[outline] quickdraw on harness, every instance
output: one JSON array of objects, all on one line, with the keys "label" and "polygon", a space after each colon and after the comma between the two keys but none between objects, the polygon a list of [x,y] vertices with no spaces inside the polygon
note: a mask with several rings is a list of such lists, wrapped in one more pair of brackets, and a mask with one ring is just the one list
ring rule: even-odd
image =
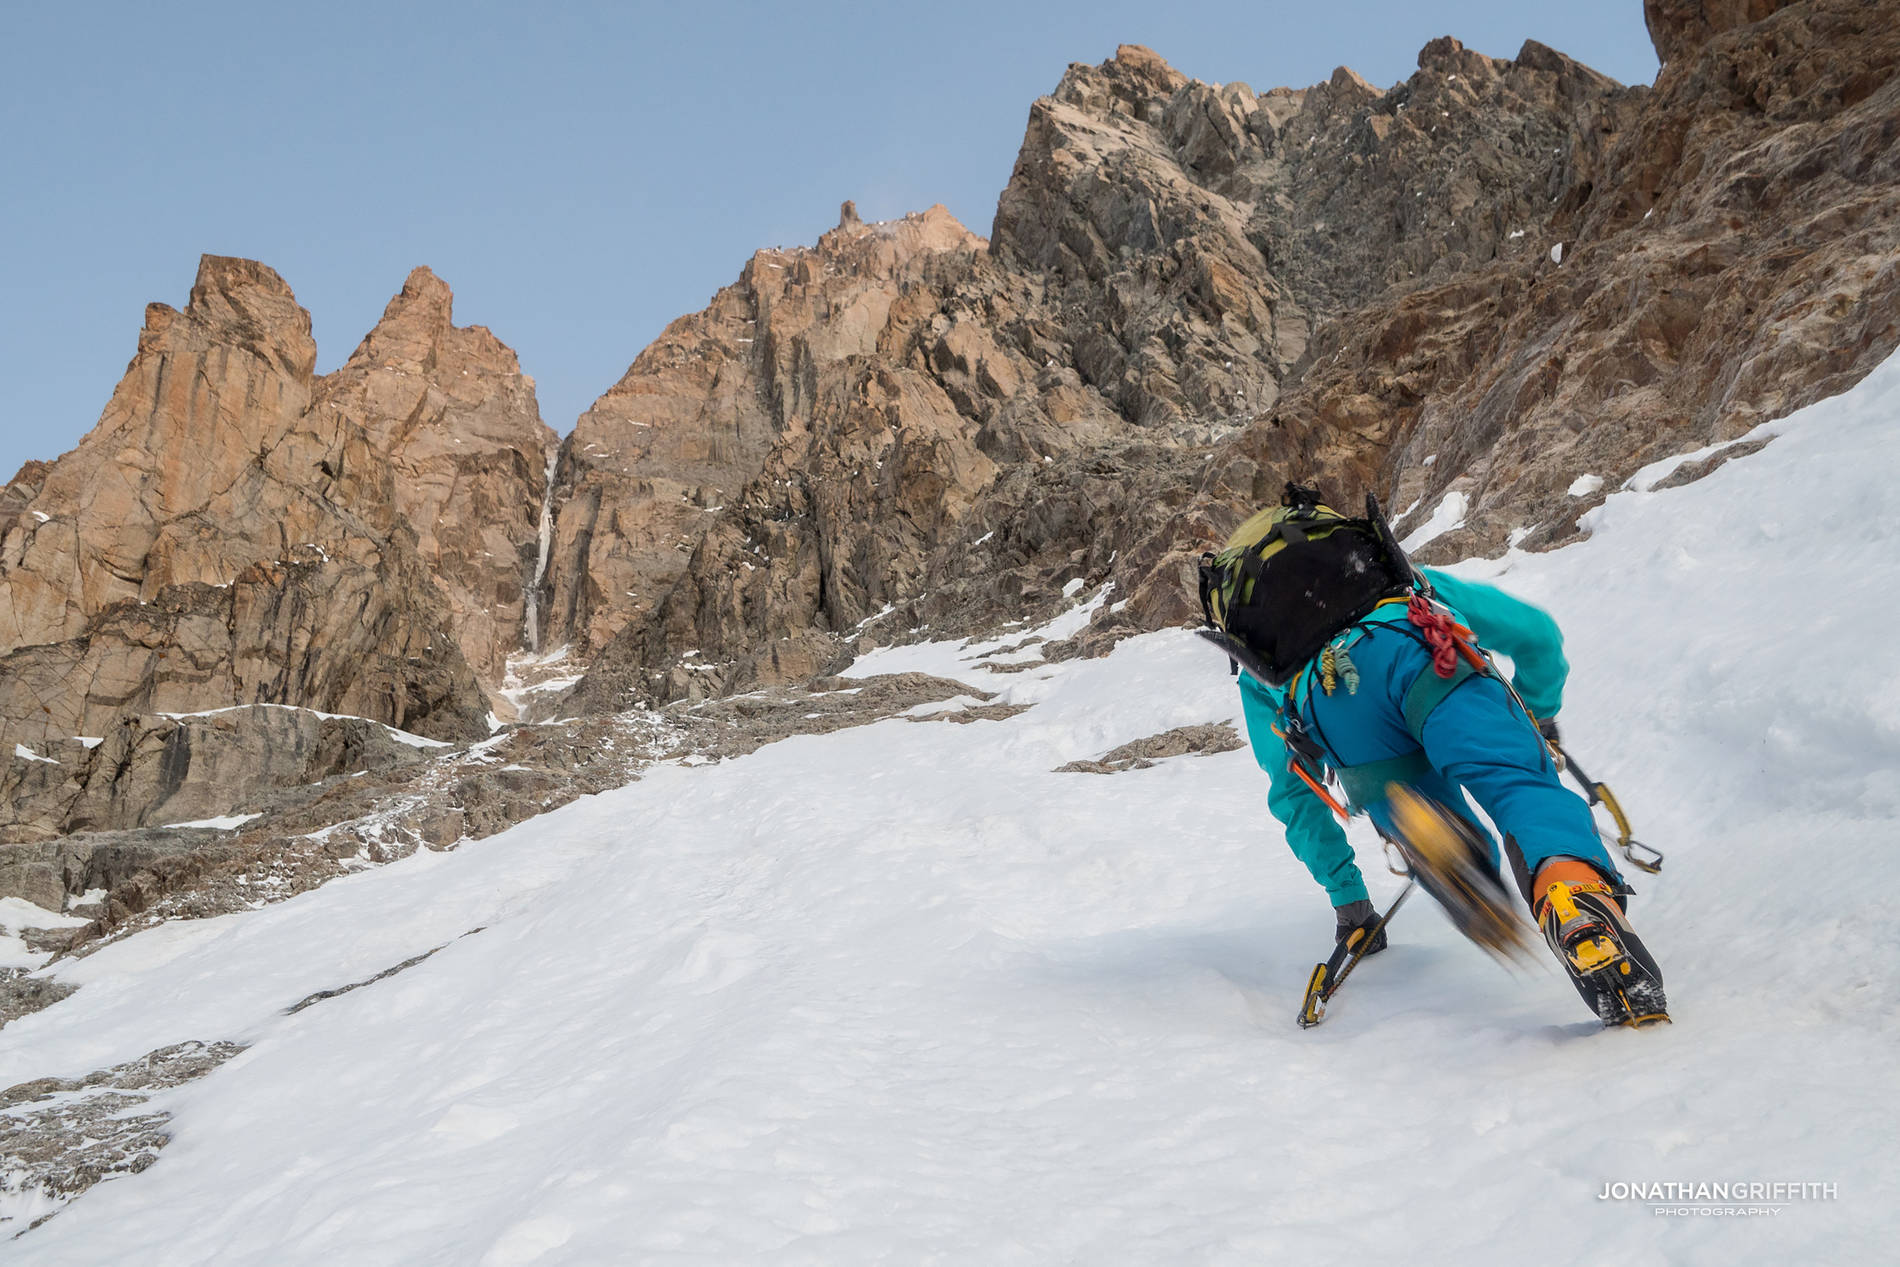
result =
[{"label": "quickdraw on harness", "polygon": [[[1544,737],[1534,716],[1505,675],[1498,672],[1469,629],[1424,595],[1415,593],[1407,599],[1407,622],[1384,622],[1379,625],[1414,638],[1432,655],[1432,675],[1421,673],[1402,703],[1407,728],[1418,738],[1431,711],[1469,676],[1489,676],[1500,683],[1522,717],[1539,735],[1559,773],[1567,770],[1578,783],[1590,805],[1603,807],[1615,824],[1615,832],[1602,831],[1605,843],[1613,846],[1631,866],[1652,875],[1661,871],[1664,854],[1634,837],[1627,817],[1610,787],[1591,778],[1563,746]],[[1286,694],[1280,725],[1273,728],[1287,746],[1290,768],[1343,822],[1358,810],[1361,799],[1379,795],[1387,782],[1409,782],[1422,753],[1336,770],[1326,761],[1326,748],[1309,733],[1296,705],[1297,678]],[[1329,777],[1336,780],[1348,799],[1344,804],[1325,787]],[[1320,689],[1330,694],[1321,674]]]},{"label": "quickdraw on harness", "polygon": [[[1390,629],[1417,640],[1432,658],[1432,673],[1420,673],[1401,703],[1407,729],[1419,737],[1426,718],[1449,693],[1471,676],[1499,676],[1475,642],[1473,634],[1423,592],[1383,599],[1374,609],[1405,602],[1407,621],[1355,622],[1339,634],[1356,629]],[[1308,730],[1299,701],[1301,674],[1290,681],[1275,732],[1288,747],[1289,769],[1343,820],[1380,795],[1388,782],[1410,783],[1429,769],[1422,752],[1352,767],[1338,767],[1326,760],[1327,744]],[[1329,695],[1346,676],[1331,642],[1316,662],[1317,689]],[[1344,805],[1325,788],[1328,777],[1336,780],[1347,799]],[[1335,685],[1327,682],[1326,659],[1332,651]],[[1528,723],[1535,724],[1527,709],[1523,712]]]}]

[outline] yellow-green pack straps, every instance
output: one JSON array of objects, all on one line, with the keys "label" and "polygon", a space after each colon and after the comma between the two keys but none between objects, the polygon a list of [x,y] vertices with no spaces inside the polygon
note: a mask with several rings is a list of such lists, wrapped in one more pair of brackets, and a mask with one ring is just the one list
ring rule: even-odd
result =
[{"label": "yellow-green pack straps", "polygon": [[1263,546],[1273,541],[1277,536],[1293,544],[1306,544],[1307,535],[1299,520],[1287,518],[1281,520],[1262,542]]}]

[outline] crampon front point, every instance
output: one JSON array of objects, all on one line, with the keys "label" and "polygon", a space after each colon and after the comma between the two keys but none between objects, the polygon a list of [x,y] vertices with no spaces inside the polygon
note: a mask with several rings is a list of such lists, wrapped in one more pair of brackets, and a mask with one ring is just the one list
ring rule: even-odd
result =
[{"label": "crampon front point", "polygon": [[1605,883],[1575,883],[1550,882],[1538,897],[1538,916],[1546,941],[1582,997],[1606,1027],[1623,1026],[1639,1028],[1670,1021],[1660,971],[1644,945],[1629,926],[1611,886]]}]

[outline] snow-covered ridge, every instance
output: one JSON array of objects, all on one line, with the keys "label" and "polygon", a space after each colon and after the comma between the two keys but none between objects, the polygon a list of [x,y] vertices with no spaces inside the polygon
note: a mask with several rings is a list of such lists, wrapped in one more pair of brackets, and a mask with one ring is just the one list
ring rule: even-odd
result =
[{"label": "snow-covered ridge", "polygon": [[381,727],[392,740],[418,748],[453,748],[453,743],[420,736],[374,720],[351,715],[334,714],[304,707],[269,703],[260,703],[224,707],[187,713],[161,712],[159,716],[173,720],[208,717],[257,708],[274,709],[303,713],[326,720],[360,721]]},{"label": "snow-covered ridge", "polygon": [[[424,853],[256,912],[164,925],[47,972],[79,992],[0,1031],[0,1088],[41,1076],[77,1077],[186,1039],[249,1044],[202,1080],[164,1094],[175,1138],[144,1173],[106,1181],[8,1250],[14,1263],[1210,1262],[1875,1262],[1891,1258],[1900,1125],[1898,908],[1877,870],[1900,826],[1900,656],[1886,629],[1900,564],[1900,365],[1890,361],[1853,392],[1785,419],[1773,444],[1681,489],[1612,492],[1571,547],[1460,565],[1548,606],[1564,626],[1573,672],[1562,719],[1568,743],[1669,858],[1662,876],[1641,878],[1632,913],[1669,975],[1674,1027],[1602,1034],[1554,971],[1512,976],[1457,939],[1427,902],[1414,902],[1317,1031],[1292,1024],[1305,973],[1330,943],[1331,911],[1273,830],[1250,753],[1185,756],[1107,778],[1055,769],[1178,725],[1236,720],[1239,704],[1224,659],[1181,630],[1130,639],[1102,658],[1041,662],[1029,638],[885,648],[862,658],[854,675],[920,667],[1031,708],[1001,721],[903,720],[787,740],[714,766],[674,766],[445,854]],[[1759,1217],[1657,1217],[1646,1203],[1600,1198],[1608,1184],[1641,1180],[1834,1182],[1839,1196]],[[1394,891],[1370,835],[1354,831],[1376,897]],[[414,961],[400,972],[286,1015],[300,1001]]]},{"label": "snow-covered ridge", "polygon": [[234,830],[262,816],[260,813],[226,815],[203,819],[163,824],[166,828],[183,829]]}]

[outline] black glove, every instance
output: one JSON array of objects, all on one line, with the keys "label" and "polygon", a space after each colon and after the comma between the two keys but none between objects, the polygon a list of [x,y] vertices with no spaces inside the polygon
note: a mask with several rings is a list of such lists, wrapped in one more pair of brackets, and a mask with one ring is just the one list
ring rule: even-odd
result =
[{"label": "black glove", "polygon": [[1561,741],[1560,732],[1556,719],[1552,717],[1547,719],[1538,719],[1537,724],[1538,731],[1548,743],[1554,747],[1560,745]]},{"label": "black glove", "polygon": [[[1340,943],[1355,929],[1377,923],[1380,915],[1369,899],[1361,899],[1335,907],[1336,925],[1335,944]],[[1382,927],[1374,937],[1372,943],[1364,953],[1373,954],[1385,949],[1387,945],[1386,932]]]}]

